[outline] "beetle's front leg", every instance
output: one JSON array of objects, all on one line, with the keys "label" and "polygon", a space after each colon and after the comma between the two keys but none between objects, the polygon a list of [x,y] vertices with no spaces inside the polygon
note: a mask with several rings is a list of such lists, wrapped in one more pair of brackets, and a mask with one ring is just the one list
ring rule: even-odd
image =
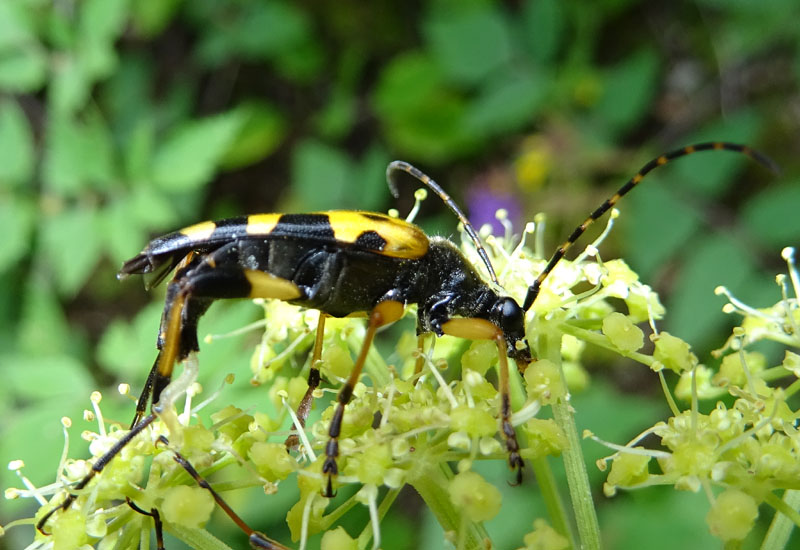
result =
[{"label": "beetle's front leg", "polygon": [[515,484],[521,483],[524,464],[520,454],[520,449],[515,430],[511,421],[511,409],[506,341],[502,331],[494,324],[483,319],[475,318],[455,318],[446,322],[443,326],[444,333],[462,338],[473,339],[493,340],[497,344],[499,355],[499,377],[498,390],[500,394],[500,416],[501,430],[508,455],[509,467],[516,472]]}]

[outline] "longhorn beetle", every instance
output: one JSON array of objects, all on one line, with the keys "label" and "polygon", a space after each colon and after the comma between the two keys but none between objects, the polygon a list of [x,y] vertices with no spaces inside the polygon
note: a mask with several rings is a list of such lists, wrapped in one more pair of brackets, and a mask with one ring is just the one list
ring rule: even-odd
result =
[{"label": "longhorn beetle", "polygon": [[[383,214],[358,211],[333,211],[303,214],[257,214],[224,220],[203,222],[152,240],[141,253],[124,263],[117,277],[121,279],[133,274],[151,274],[156,285],[177,268],[168,288],[157,343],[158,353],[138,403],[131,430],[92,466],[92,470],[73,489],[81,490],[136,436],[162,413],[161,394],[171,381],[174,365],[198,350],[197,322],[214,300],[232,298],[275,298],[321,312],[306,393],[297,414],[303,424],[311,406],[311,393],[321,382],[316,360],[320,356],[325,317],[367,313],[367,333],[351,373],[338,394],[337,405],[330,424],[322,472],[327,479],[324,496],[333,497],[333,482],[338,473],[339,440],[345,408],[352,396],[377,329],[400,319],[406,305],[417,304],[417,334],[421,337],[429,333],[495,341],[499,351],[500,424],[509,463],[520,483],[523,463],[511,418],[507,358],[513,359],[522,373],[533,359],[525,334],[525,314],[535,301],[544,280],[585,230],[642,181],[649,172],[675,159],[702,151],[726,150],[745,155],[772,170],[773,161],[746,146],[724,142],[707,142],[680,148],[649,161],[631,179],[587,217],[558,248],[529,288],[521,308],[516,300],[494,289],[500,285],[477,233],[456,204],[436,182],[410,164],[395,160],[387,168],[387,182],[396,197],[395,177],[400,173],[410,174],[436,193],[459,219],[475,245],[494,285],[487,284],[455,245],[443,237],[429,237],[417,226]],[[246,526],[181,455],[175,453],[176,460],[205,488],[248,535],[253,548],[272,549],[285,547]],[[77,496],[70,492],[62,503],[42,517],[36,526],[41,532],[52,513],[68,508]],[[157,511],[142,512],[157,519]]]}]

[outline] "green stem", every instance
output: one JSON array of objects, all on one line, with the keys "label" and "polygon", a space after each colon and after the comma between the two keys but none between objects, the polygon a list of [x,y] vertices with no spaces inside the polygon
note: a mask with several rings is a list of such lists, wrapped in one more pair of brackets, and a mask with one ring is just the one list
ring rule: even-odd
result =
[{"label": "green stem", "polygon": [[546,507],[552,526],[555,530],[569,539],[571,548],[577,548],[577,546],[572,529],[570,528],[563,500],[560,494],[549,462],[547,457],[541,457],[531,460],[531,462],[538,486]]},{"label": "green stem", "polygon": [[[379,521],[383,519],[400,493],[400,489],[390,489],[387,493],[378,508],[378,515]],[[361,532],[357,540],[358,548],[363,549],[367,547],[367,545],[373,536],[373,531],[371,521]]]},{"label": "green stem", "polygon": [[163,522],[164,530],[184,542],[191,548],[201,548],[205,550],[232,550],[229,546],[215,537],[209,532],[204,529],[194,528]]},{"label": "green stem", "polygon": [[[568,443],[562,454],[564,462],[568,485],[580,541],[580,547],[585,550],[598,550],[600,546],[600,535],[599,524],[594,506],[584,458],[582,454],[579,435],[571,407],[567,395],[557,396],[552,406],[554,418],[567,437]],[[539,339],[539,347],[540,357],[551,361],[561,368],[561,335],[544,330]],[[564,381],[562,386],[567,388]]]},{"label": "green stem", "polygon": [[776,512],[761,546],[761,550],[780,550],[786,548],[790,536],[795,527],[800,527],[800,515],[797,511],[800,506],[800,491],[796,490],[786,490],[782,499],[778,499],[775,495],[771,493],[767,495],[766,502],[775,508]]},{"label": "green stem", "polygon": [[568,322],[563,322],[558,324],[558,329],[564,333],[574,336],[581,340],[595,345],[613,352],[618,355],[632,359],[651,368],[655,360],[652,356],[637,352],[632,352],[624,351],[611,344],[606,336],[596,331],[585,329]]},{"label": "green stem", "polygon": [[445,532],[457,532],[462,528],[463,546],[464,550],[481,550],[487,547],[485,542],[489,540],[488,534],[482,524],[468,521],[462,523],[462,515],[456,510],[449,497],[448,487],[452,474],[447,464],[421,460],[409,482],[420,495],[434,515]]}]

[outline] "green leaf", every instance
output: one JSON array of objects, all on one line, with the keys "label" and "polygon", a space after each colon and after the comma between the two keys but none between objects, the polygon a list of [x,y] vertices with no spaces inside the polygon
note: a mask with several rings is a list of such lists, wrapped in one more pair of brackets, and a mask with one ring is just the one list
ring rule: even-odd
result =
[{"label": "green leaf", "polygon": [[349,194],[356,198],[357,203],[352,207],[365,210],[378,210],[386,204],[386,200],[390,195],[388,186],[385,182],[386,167],[390,161],[387,152],[381,147],[373,145],[362,158],[360,162],[355,168],[349,186]]},{"label": "green leaf", "polygon": [[745,206],[743,217],[751,232],[768,245],[779,247],[792,245],[797,246],[800,241],[800,217],[797,210],[800,205],[800,179],[779,186],[769,187],[748,202]]},{"label": "green leaf", "polygon": [[385,132],[395,148],[412,158],[435,162],[450,159],[454,156],[473,149],[479,142],[479,137],[465,131],[464,124],[466,105],[462,97],[443,83],[441,72],[429,57],[418,53],[410,53],[395,58],[383,72],[373,98],[375,109],[385,128]]},{"label": "green leaf", "polygon": [[13,389],[13,394],[22,399],[37,399],[44,398],[56,400],[65,397],[72,397],[77,395],[86,396],[91,390],[93,382],[85,366],[75,358],[68,355],[50,355],[33,357],[25,355],[7,357],[7,367],[16,369],[14,375],[8,381]]},{"label": "green leaf", "polygon": [[156,190],[144,185],[138,185],[133,188],[129,194],[113,202],[98,213],[106,249],[117,264],[128,259],[145,245],[152,233],[163,233],[177,225],[180,215],[170,200]]},{"label": "green leaf", "polygon": [[542,104],[547,90],[543,82],[529,74],[515,74],[507,77],[490,80],[481,94],[468,108],[465,122],[466,132],[489,136],[510,132],[526,126],[530,124],[535,113]]},{"label": "green leaf", "polygon": [[113,156],[111,138],[100,115],[96,111],[92,111],[84,118],[84,122],[77,122],[70,116],[53,116],[48,122],[43,174],[44,183],[53,190],[65,195],[77,195],[92,183],[99,188],[107,187],[113,181]]},{"label": "green leaf", "polygon": [[[614,506],[600,507],[598,510],[604,534],[604,540],[609,547],[624,548],[648,548],[648,550],[670,550],[676,548],[712,548],[720,546],[720,542],[710,534],[705,519],[709,506],[706,496],[701,493],[694,493],[687,491],[677,491],[670,487],[650,487],[642,491],[631,491],[614,499]],[[665,511],[669,511],[669,520],[665,521]]]},{"label": "green leaf", "polygon": [[131,192],[129,196],[121,202],[129,211],[133,219],[133,224],[140,225],[150,231],[156,230],[160,231],[177,222],[177,215],[172,201],[157,190],[146,186],[136,186]]},{"label": "green leaf", "polygon": [[74,194],[80,189],[83,178],[83,154],[80,129],[69,117],[61,116],[54,116],[47,121],[43,169],[43,179],[46,186],[61,193]]},{"label": "green leaf", "polygon": [[33,176],[34,164],[34,147],[33,136],[26,115],[15,101],[0,101],[0,188],[10,188],[29,182]]},{"label": "green leaf", "polygon": [[[128,195],[124,200],[116,200],[98,212],[98,224],[101,229],[101,234],[104,250],[108,253],[115,265],[120,264],[139,251],[147,240],[149,235],[142,221],[135,219],[133,201]],[[154,210],[158,211],[158,205],[154,204]],[[134,194],[141,188],[134,189]]]},{"label": "green leaf", "polygon": [[685,248],[685,262],[675,282],[676,295],[665,304],[669,314],[666,319],[666,330],[675,335],[690,341],[696,349],[713,344],[712,339],[729,321],[719,313],[719,300],[713,292],[718,285],[725,285],[736,294],[756,271],[753,260],[746,249],[727,236],[719,235],[694,238],[691,245]]},{"label": "green leaf", "polygon": [[34,205],[23,197],[17,197],[13,195],[0,198],[0,232],[3,236],[3,244],[0,248],[0,273],[4,273],[14,267],[17,261],[30,252],[31,248],[31,238],[36,217],[36,211]]},{"label": "green leaf", "polygon": [[639,122],[651,103],[656,90],[659,64],[658,59],[654,52],[648,49],[644,49],[636,53],[605,73],[603,95],[594,107],[595,114],[607,124],[609,130],[615,133],[621,133],[630,129]]},{"label": "green leaf", "polygon": [[[128,382],[135,386],[143,382],[148,368],[152,363],[157,353],[156,342],[161,314],[163,307],[161,301],[154,301],[141,311],[137,315],[133,321],[117,320],[112,321],[101,337],[96,350],[96,359],[107,371],[115,376],[118,380]],[[143,293],[143,287],[139,278],[133,278],[123,284],[141,287]]]},{"label": "green leaf", "polygon": [[[717,152],[710,151],[690,156],[675,163],[674,171],[677,175],[676,181],[685,188],[708,198],[714,198],[723,194],[746,163],[751,162],[743,155],[727,151]],[[723,140],[749,144],[762,126],[762,116],[752,110],[743,110],[728,116],[705,127],[700,131],[693,134],[689,142],[718,141]]]},{"label": "green leaf", "polygon": [[38,356],[46,354],[72,353],[83,344],[75,331],[71,330],[63,312],[62,307],[49,284],[39,275],[28,280],[23,295],[23,303],[18,340],[20,352]]},{"label": "green leaf", "polygon": [[131,131],[127,136],[126,145],[123,152],[124,156],[125,175],[126,179],[132,182],[147,181],[154,152],[155,138],[155,130],[152,118],[148,116],[143,116],[134,123]]},{"label": "green leaf", "polygon": [[245,59],[272,60],[279,56],[288,58],[305,56],[305,49],[312,38],[312,25],[307,13],[297,6],[288,2],[250,3],[227,5],[210,3],[200,4],[192,7],[192,15],[203,32],[198,51],[198,57],[204,64],[215,66],[222,64],[231,57],[244,57]]},{"label": "green leaf", "polygon": [[203,119],[185,122],[169,135],[156,152],[152,169],[153,182],[162,189],[173,192],[191,191],[199,188],[210,180],[218,166],[220,160],[227,151],[240,128],[243,121],[241,113],[231,111],[227,113]]},{"label": "green leaf", "polygon": [[378,114],[388,119],[398,119],[411,114],[440,94],[445,86],[441,73],[436,64],[428,55],[418,52],[408,52],[397,57],[390,62],[382,72],[373,99]]},{"label": "green leaf", "polygon": [[238,134],[225,154],[221,162],[222,167],[229,170],[246,166],[266,158],[276,150],[285,137],[287,124],[285,118],[277,108],[270,104],[262,101],[252,101],[240,105],[235,109],[241,116],[243,122]]},{"label": "green leaf", "polygon": [[114,152],[111,134],[100,112],[95,109],[91,109],[84,115],[83,140],[84,156],[87,160],[84,166],[86,180],[96,189],[108,189],[114,181],[116,176],[114,168]]},{"label": "green leaf", "polygon": [[528,0],[524,5],[522,14],[523,36],[528,47],[528,51],[534,60],[542,64],[549,64],[555,57],[561,42],[565,24],[565,15],[562,3],[557,0]]},{"label": "green leaf", "polygon": [[311,211],[335,208],[345,208],[348,202],[353,203],[353,197],[349,197],[347,192],[349,180],[353,177],[353,166],[349,158],[340,151],[324,144],[314,141],[306,141],[296,147],[292,160],[292,190],[297,196],[297,201],[306,209]]},{"label": "green leaf", "polygon": [[45,82],[47,73],[47,59],[43,51],[36,46],[29,46],[23,49],[0,53],[0,89],[13,93],[28,93],[37,91]]},{"label": "green leaf", "polygon": [[134,255],[147,242],[148,232],[144,230],[141,224],[137,224],[130,211],[124,204],[117,202],[100,212],[100,223],[102,228],[103,247],[110,257],[114,265],[119,265]]},{"label": "green leaf", "polygon": [[469,8],[452,13],[446,10],[431,17],[423,28],[432,52],[447,77],[461,83],[473,84],[487,77],[490,73],[510,60],[511,54],[511,41],[509,29],[499,10],[487,8]]},{"label": "green leaf", "polygon": [[693,203],[688,202],[673,190],[669,188],[672,182],[662,176],[654,175],[649,178],[619,205],[621,216],[619,221],[624,237],[624,255],[635,270],[645,281],[654,276],[656,272],[678,252],[684,250],[687,241],[691,239],[700,225],[702,218]]},{"label": "green leaf", "polygon": [[48,98],[50,107],[57,115],[66,117],[83,107],[88,101],[92,83],[81,58],[73,53],[65,52],[57,65],[53,68]]},{"label": "green leaf", "polygon": [[0,88],[13,93],[26,93],[38,90],[45,82],[47,71],[47,61],[46,52],[37,39],[33,14],[34,10],[20,3],[10,2],[0,2]]},{"label": "green leaf", "polygon": [[11,50],[36,42],[35,24],[32,16],[33,10],[26,6],[21,2],[0,2],[0,51],[7,50]]},{"label": "green leaf", "polygon": [[132,22],[138,34],[146,38],[155,37],[163,31],[174,18],[182,4],[184,0],[138,0],[131,5],[131,16]]},{"label": "green leaf", "polygon": [[117,59],[114,47],[114,42],[121,34],[124,29],[127,17],[127,8],[128,0],[86,0],[80,4],[79,42],[78,51],[88,78],[92,80],[109,74],[116,65]]},{"label": "green leaf", "polygon": [[358,105],[353,91],[337,89],[333,93],[328,103],[319,113],[315,119],[315,125],[318,129],[320,134],[327,138],[332,139],[341,138],[347,135],[352,128],[358,112]]},{"label": "green leaf", "polygon": [[43,259],[49,266],[59,292],[67,296],[72,296],[80,289],[96,264],[100,254],[102,238],[96,212],[90,209],[81,207],[63,211],[44,219],[41,238]]}]

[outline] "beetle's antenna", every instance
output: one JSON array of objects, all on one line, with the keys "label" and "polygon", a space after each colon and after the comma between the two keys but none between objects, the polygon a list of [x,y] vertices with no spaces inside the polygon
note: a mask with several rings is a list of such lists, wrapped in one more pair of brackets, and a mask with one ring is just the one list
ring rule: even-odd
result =
[{"label": "beetle's antenna", "polygon": [[645,176],[655,169],[679,158],[703,151],[729,151],[745,155],[775,173],[779,173],[779,169],[776,163],[766,156],[754,150],[747,146],[728,142],[705,142],[680,148],[654,158],[647,163],[624,185],[612,196],[597,208],[582,224],[577,227],[563,244],[557,249],[544,269],[529,288],[523,306],[523,310],[528,311],[538,296],[542,283],[564,256],[566,252],[586,230],[590,225],[610,209],[626,194],[639,184]]},{"label": "beetle's antenna", "polygon": [[473,226],[468,219],[455,202],[436,182],[424,173],[409,163],[397,160],[390,163],[387,168],[386,173],[387,183],[392,194],[397,199],[399,196],[395,179],[396,172],[404,172],[409,174],[424,184],[442,199],[446,206],[456,215],[475,245],[478,254],[485,265],[493,283],[499,284],[498,280],[487,253],[478,235]]}]

